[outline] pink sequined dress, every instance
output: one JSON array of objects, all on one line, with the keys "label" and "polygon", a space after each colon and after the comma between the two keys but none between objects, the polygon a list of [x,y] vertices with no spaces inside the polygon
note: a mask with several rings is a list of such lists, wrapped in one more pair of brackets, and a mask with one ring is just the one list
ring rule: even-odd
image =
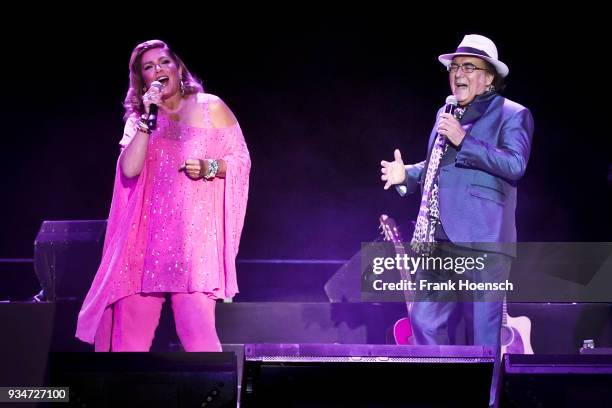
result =
[{"label": "pink sequined dress", "polygon": [[[237,293],[235,262],[247,204],[250,156],[238,123],[226,128],[215,128],[210,121],[209,104],[218,102],[218,98],[209,94],[198,94],[197,99],[204,111],[205,127],[196,127],[170,120],[165,115],[160,115],[157,129],[150,136],[146,161],[139,177],[125,178],[117,162],[115,183],[101,264],[79,314],[76,336],[87,343],[106,343],[110,337],[114,301],[138,293],[171,292],[202,292],[214,299],[232,297]],[[227,165],[225,178],[192,180],[178,170],[184,161],[190,158],[224,159]],[[128,119],[121,145],[126,147],[136,131],[135,119]]]}]

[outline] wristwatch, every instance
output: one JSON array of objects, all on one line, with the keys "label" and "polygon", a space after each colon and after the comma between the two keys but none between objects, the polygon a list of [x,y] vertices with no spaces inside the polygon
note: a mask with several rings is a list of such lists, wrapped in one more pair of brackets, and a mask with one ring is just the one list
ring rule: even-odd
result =
[{"label": "wristwatch", "polygon": [[216,160],[207,159],[209,166],[207,173],[204,176],[205,179],[209,179],[214,178],[217,173],[219,168],[218,161]]}]

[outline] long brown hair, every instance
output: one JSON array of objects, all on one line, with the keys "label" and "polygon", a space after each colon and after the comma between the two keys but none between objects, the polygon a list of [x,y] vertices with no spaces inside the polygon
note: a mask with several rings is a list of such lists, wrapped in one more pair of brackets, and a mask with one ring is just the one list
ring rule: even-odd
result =
[{"label": "long brown hair", "polygon": [[183,95],[189,95],[204,91],[202,83],[189,71],[184,63],[165,42],[158,40],[149,40],[137,45],[134,49],[131,54],[129,66],[129,87],[123,104],[125,109],[124,120],[134,114],[139,116],[145,112],[144,106],[142,101],[144,81],[142,77],[141,68],[142,56],[146,51],[156,48],[161,48],[168,52],[170,56],[180,68],[182,73],[181,77],[182,87],[181,91]]}]

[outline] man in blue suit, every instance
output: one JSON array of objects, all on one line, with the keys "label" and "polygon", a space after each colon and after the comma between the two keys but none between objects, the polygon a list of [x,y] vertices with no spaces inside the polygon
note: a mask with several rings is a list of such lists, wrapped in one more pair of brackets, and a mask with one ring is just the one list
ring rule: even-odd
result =
[{"label": "man in blue suit", "polygon": [[[386,182],[384,189],[394,186],[402,196],[421,190],[421,204],[412,241],[414,248],[438,248],[430,256],[474,256],[487,252],[486,273],[472,274],[469,279],[485,282],[499,281],[508,276],[515,249],[516,236],[515,215],[518,180],[524,175],[529,157],[533,131],[533,117],[528,109],[499,95],[510,69],[499,59],[496,46],[490,39],[480,35],[466,35],[455,52],[438,56],[439,61],[448,69],[451,92],[458,105],[453,114],[447,101],[447,107],[439,110],[429,139],[427,160],[413,165],[404,165],[400,151],[395,149],[393,162],[381,161],[381,179]],[[415,302],[411,314],[412,328],[416,344],[452,344],[452,336],[449,337],[449,317],[459,309],[472,308],[469,312],[462,310],[470,320],[474,344],[492,346],[499,350],[502,313],[501,301],[473,302],[432,302]],[[431,271],[417,272],[417,279],[435,279]]]}]

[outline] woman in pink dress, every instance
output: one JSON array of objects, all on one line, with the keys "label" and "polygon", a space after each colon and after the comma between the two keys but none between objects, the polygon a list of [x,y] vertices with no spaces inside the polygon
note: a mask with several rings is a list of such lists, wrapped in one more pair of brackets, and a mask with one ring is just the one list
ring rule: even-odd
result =
[{"label": "woman in pink dress", "polygon": [[[148,351],[151,346],[163,303],[167,297],[171,300],[177,332],[185,351],[220,351],[221,347],[215,328],[215,300],[232,297],[238,292],[235,264],[246,208],[249,182],[250,158],[240,127],[231,111],[218,97],[206,93],[176,54],[163,41],[153,40],[138,45],[132,53],[130,61],[130,86],[124,103],[126,123],[117,165],[114,189],[101,264],[79,314],[76,336],[86,342],[95,344],[95,351]],[[157,106],[159,110],[156,121],[150,120]]]}]

